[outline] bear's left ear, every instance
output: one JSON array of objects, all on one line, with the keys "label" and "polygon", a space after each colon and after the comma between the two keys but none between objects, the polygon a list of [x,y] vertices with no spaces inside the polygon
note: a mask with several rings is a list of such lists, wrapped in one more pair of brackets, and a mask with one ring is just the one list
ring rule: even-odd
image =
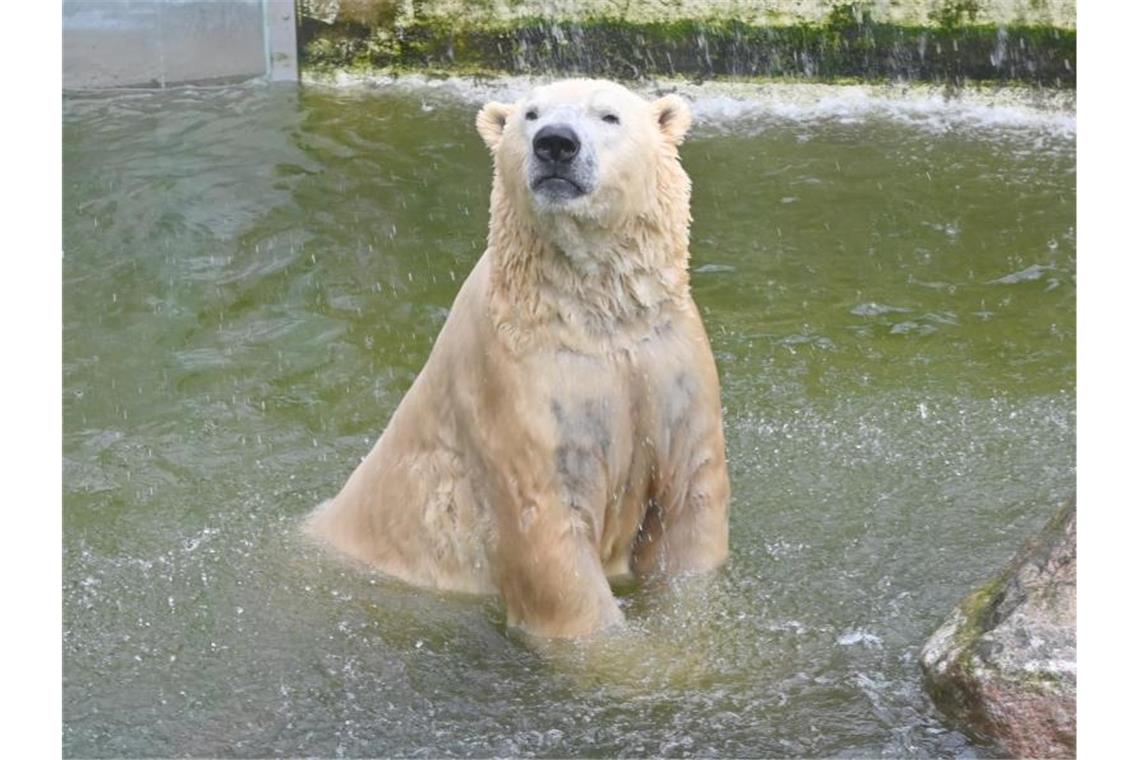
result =
[{"label": "bear's left ear", "polygon": [[689,129],[692,120],[691,111],[687,103],[678,94],[669,94],[654,102],[652,106],[652,112],[659,128],[667,141],[674,145],[678,145],[682,143]]},{"label": "bear's left ear", "polygon": [[516,106],[497,102],[489,102],[481,108],[476,118],[476,129],[490,150],[494,153],[500,141],[508,118],[514,113]]}]

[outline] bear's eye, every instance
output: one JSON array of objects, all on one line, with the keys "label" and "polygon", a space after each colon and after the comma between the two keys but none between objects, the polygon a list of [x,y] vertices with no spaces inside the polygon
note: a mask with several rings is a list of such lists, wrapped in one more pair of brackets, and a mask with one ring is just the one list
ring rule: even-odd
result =
[{"label": "bear's eye", "polygon": [[532,121],[537,119],[538,117],[537,111],[533,109],[526,111],[525,118],[528,120]]},{"label": "bear's eye", "polygon": [[618,116],[614,114],[606,114],[602,116],[602,120],[607,123],[612,124],[619,124],[620,120]]}]

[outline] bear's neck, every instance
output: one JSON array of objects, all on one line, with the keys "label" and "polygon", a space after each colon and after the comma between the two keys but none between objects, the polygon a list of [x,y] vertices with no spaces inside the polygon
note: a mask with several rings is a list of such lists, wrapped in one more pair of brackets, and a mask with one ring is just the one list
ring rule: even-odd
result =
[{"label": "bear's neck", "polygon": [[[489,249],[491,260],[491,311],[500,334],[516,349],[545,344],[586,353],[600,353],[642,339],[669,320],[670,311],[688,299],[688,207],[671,214],[660,208],[657,213],[632,217],[604,227],[563,216],[536,218],[508,203],[493,203]],[[662,224],[661,219],[677,220],[672,224]]]}]

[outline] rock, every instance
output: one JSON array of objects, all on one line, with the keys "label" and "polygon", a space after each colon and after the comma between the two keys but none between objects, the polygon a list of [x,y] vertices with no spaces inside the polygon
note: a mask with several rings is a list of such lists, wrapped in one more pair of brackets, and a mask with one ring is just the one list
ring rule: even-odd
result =
[{"label": "rock", "polygon": [[994,578],[965,598],[923,647],[920,658],[928,690],[939,708],[963,728],[989,738],[1014,757],[1074,757],[1076,745],[1076,505],[1070,501]]}]

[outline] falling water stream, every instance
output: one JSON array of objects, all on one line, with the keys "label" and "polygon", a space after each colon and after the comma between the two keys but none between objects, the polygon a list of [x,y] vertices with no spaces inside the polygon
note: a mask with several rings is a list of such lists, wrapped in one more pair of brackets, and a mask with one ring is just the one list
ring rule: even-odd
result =
[{"label": "falling water stream", "polygon": [[498,601],[419,591],[337,561],[298,537],[298,521],[315,503],[334,494],[378,434],[424,361],[459,285],[484,248],[491,163],[472,125],[477,103],[495,88],[454,85],[344,88],[247,86],[67,96],[64,103],[64,538],[64,753],[68,756],[599,756],[989,756],[994,750],[944,723],[922,691],[917,650],[961,596],[1003,562],[1075,489],[1075,144],[1072,112],[947,101],[937,96],[878,97],[858,91],[748,98],[694,90],[697,124],[681,155],[693,181],[692,280],[720,369],[733,491],[730,565],[708,580],[666,588],[621,588],[628,630],[590,642],[534,643],[508,630]]}]

